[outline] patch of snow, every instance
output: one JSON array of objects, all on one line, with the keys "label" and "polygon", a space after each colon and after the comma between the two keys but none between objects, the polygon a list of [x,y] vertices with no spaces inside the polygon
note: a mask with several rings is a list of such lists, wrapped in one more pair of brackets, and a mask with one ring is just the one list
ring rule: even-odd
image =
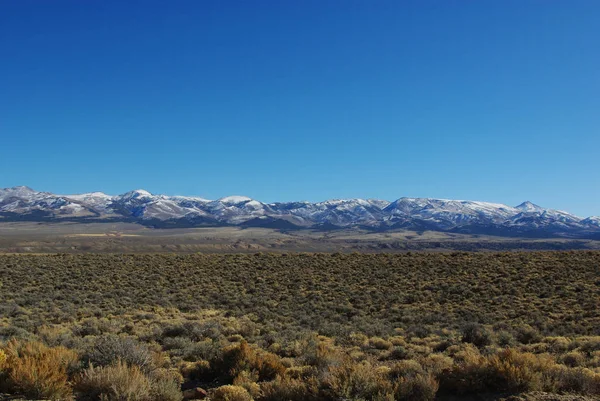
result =
[{"label": "patch of snow", "polygon": [[238,204],[240,203],[252,201],[252,199],[248,197],[242,196],[230,196],[218,199],[219,202],[227,204]]}]

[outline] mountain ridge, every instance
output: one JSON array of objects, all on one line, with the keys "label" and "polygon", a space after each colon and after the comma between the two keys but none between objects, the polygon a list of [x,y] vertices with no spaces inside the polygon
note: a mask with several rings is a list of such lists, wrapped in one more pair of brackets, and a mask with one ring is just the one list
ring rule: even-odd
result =
[{"label": "mountain ridge", "polygon": [[212,200],[199,197],[159,195],[140,189],[113,196],[98,192],[70,195],[62,195],[37,191],[25,186],[0,189],[0,222],[20,220],[37,221],[123,221],[134,222],[151,227],[248,226],[263,227],[276,227],[281,229],[310,228],[326,230],[357,227],[380,231],[400,229],[423,230],[518,237],[598,238],[600,234],[600,217],[594,216],[584,218],[559,210],[544,208],[528,201],[514,207],[498,203],[462,200],[402,197],[392,202],[375,199],[333,199],[320,202],[309,202],[305,201],[264,203],[245,196],[230,196]]}]

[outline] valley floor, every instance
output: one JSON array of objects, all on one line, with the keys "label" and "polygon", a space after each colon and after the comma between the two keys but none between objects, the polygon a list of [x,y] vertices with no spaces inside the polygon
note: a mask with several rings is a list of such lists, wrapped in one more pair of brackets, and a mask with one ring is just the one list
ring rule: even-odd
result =
[{"label": "valley floor", "polygon": [[154,229],[131,223],[92,223],[88,224],[74,223],[0,222],[0,253],[194,253],[201,252],[208,253],[299,252],[381,252],[394,253],[412,251],[446,252],[453,251],[583,250],[600,250],[600,240],[514,238],[458,234],[428,231],[419,232],[403,230],[384,232],[376,232],[354,229],[326,231],[308,230],[279,230],[263,228],[220,227],[177,229]]}]

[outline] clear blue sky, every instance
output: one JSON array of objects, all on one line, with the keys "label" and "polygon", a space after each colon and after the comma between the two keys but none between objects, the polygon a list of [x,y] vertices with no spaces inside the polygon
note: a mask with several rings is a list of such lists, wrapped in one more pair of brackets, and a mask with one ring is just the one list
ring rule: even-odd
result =
[{"label": "clear blue sky", "polygon": [[114,194],[141,187],[155,193],[195,195],[214,198],[240,193],[263,201],[361,197],[393,200],[402,196],[484,200],[516,205],[524,200],[585,215],[600,215],[600,1],[465,0],[365,1],[340,0],[260,1],[0,0],[0,187],[25,185],[59,194],[99,190]]}]

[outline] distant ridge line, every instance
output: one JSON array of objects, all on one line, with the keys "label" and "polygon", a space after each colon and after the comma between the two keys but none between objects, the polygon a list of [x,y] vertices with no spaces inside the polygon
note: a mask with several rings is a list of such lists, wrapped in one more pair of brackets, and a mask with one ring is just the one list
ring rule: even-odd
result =
[{"label": "distant ridge line", "polygon": [[79,222],[102,221],[123,221],[139,223],[151,227],[245,226],[266,227],[283,230],[298,229],[332,230],[342,228],[359,228],[377,231],[398,230],[421,230],[516,237],[546,238],[550,237],[600,239],[600,217],[582,218],[564,211],[545,208],[526,201],[514,207],[498,203],[476,201],[402,197],[392,202],[374,199],[335,199],[318,202],[301,201],[264,203],[244,196],[230,196],[214,200],[197,197],[156,195],[141,189],[114,196],[98,192],[70,195],[59,195],[46,192],[40,192],[25,186],[0,189],[0,221],[72,221]]}]

